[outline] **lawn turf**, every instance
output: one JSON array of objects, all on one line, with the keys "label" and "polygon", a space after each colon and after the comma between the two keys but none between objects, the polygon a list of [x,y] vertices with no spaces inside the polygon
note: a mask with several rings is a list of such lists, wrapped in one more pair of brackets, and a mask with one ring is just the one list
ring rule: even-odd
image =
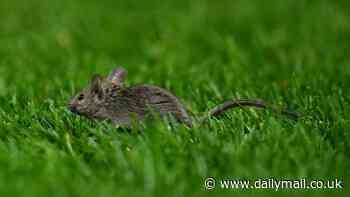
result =
[{"label": "lawn turf", "polygon": [[[0,0],[0,196],[82,196],[209,196],[213,195],[228,196],[348,196],[350,192],[347,182],[350,177],[350,88],[350,3],[345,0],[306,0],[302,1],[286,0],[223,0],[217,1],[203,0],[149,1],[45,0],[38,1]],[[160,120],[146,123],[143,131],[118,129],[105,122],[93,122],[70,113],[66,108],[67,100],[86,85],[94,73],[106,74],[116,65],[123,65],[128,71],[127,85],[145,83],[157,85],[168,89],[179,98],[191,115],[198,116],[226,99],[235,98],[260,98],[276,105],[301,112],[306,116],[297,122],[269,111],[245,109],[232,110],[219,118],[210,120],[208,124],[190,129],[177,124],[170,126]],[[222,179],[241,179],[256,180],[260,178],[323,180],[343,180],[343,189],[296,190],[286,189],[276,192],[272,189],[220,189],[218,181]],[[208,193],[204,188],[205,177],[214,177],[217,181],[217,188]]]}]

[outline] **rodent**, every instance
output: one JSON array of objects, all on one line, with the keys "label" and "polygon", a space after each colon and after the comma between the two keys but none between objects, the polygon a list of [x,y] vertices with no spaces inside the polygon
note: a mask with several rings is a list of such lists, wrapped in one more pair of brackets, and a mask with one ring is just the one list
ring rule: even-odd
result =
[{"label": "rodent", "polygon": [[[174,117],[178,122],[183,123],[189,127],[193,126],[194,117],[190,117],[182,105],[176,97],[168,91],[159,87],[151,85],[138,85],[127,87],[123,84],[128,71],[121,67],[115,67],[112,71],[105,79],[99,75],[94,75],[89,85],[83,90],[75,96],[70,99],[68,103],[68,109],[73,113],[93,119],[111,120],[115,125],[130,128],[134,120],[140,122],[149,115],[152,115],[152,111],[160,114],[160,116],[170,115]],[[263,100],[249,99],[244,99],[240,100],[228,100],[208,111],[208,113],[204,116],[197,119],[202,123],[209,118],[218,116],[229,109],[240,107],[247,107],[268,108],[285,115],[293,119],[297,119],[299,114],[285,110],[278,110],[268,105]]]}]

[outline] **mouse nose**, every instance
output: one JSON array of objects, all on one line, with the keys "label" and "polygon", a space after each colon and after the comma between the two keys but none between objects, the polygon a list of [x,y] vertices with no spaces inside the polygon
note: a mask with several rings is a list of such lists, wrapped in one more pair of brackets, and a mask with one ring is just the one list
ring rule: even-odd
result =
[{"label": "mouse nose", "polygon": [[68,109],[72,112],[74,113],[78,113],[77,106],[77,105],[73,103],[69,103],[68,105]]}]

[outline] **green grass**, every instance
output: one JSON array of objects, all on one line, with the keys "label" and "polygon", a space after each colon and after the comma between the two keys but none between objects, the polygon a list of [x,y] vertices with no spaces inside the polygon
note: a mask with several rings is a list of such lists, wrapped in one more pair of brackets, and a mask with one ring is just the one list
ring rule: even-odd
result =
[{"label": "green grass", "polygon": [[[127,0],[123,1],[76,1],[64,0],[40,1],[0,0],[0,196],[203,196],[207,195],[272,196],[288,195],[293,196],[349,196],[350,160],[350,88],[350,3],[346,1],[311,0],[307,1],[277,0],[260,1],[232,0],[212,1],[208,0],[146,1]],[[115,65],[122,65],[129,71],[128,84],[148,83],[158,85],[169,90],[179,97],[191,114],[198,115],[226,99],[235,98],[260,98],[280,106],[285,106],[309,115],[305,119],[295,122],[267,111],[257,110],[234,110],[202,127],[191,129],[178,125],[171,127],[160,121],[146,124],[144,132],[130,131],[115,128],[107,123],[95,123],[68,113],[66,103],[70,96],[85,86],[93,73],[107,74]],[[210,193],[204,190],[203,181],[207,177],[241,179],[296,179],[300,178],[330,180],[338,178],[344,181],[344,190],[285,190],[278,192],[271,190],[226,190],[216,189]]]}]

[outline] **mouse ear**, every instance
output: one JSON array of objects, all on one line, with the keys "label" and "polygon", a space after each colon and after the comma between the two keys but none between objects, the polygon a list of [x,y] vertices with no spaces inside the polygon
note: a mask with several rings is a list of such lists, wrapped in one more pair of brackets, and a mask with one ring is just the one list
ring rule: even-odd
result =
[{"label": "mouse ear", "polygon": [[95,94],[102,95],[103,92],[102,89],[101,85],[102,81],[102,77],[99,75],[95,74],[92,78],[91,83],[91,92]]},{"label": "mouse ear", "polygon": [[120,67],[117,67],[112,70],[112,71],[109,75],[107,79],[113,83],[113,84],[118,85],[122,85],[123,82],[127,74],[127,72],[124,68]]}]

